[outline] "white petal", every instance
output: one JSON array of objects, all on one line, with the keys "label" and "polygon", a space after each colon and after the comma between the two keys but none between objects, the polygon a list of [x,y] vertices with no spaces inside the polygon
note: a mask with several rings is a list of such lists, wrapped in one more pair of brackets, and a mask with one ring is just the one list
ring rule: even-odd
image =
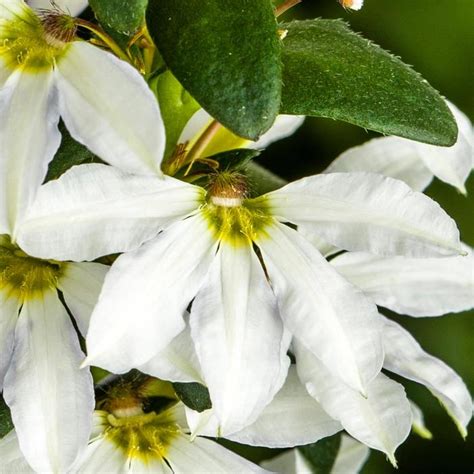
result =
[{"label": "white petal", "polygon": [[3,59],[1,57],[0,59],[0,88],[2,88],[12,73],[11,69],[7,67]]},{"label": "white petal", "polygon": [[16,432],[13,430],[0,440],[0,461],[1,459],[0,472],[3,474],[34,474],[35,471],[29,466],[20,449]]},{"label": "white petal", "polygon": [[273,448],[280,448],[297,446],[316,442],[323,438],[334,434],[342,429],[339,422],[329,417],[318,402],[310,396],[298,378],[295,366],[292,366],[289,371],[287,380],[273,400],[263,411],[257,420],[251,425],[236,433],[225,437],[243,444]]},{"label": "white petal", "polygon": [[197,215],[175,224],[136,251],[120,256],[113,265],[106,278],[98,303],[92,316],[87,342],[89,362],[115,373],[122,373],[145,363],[168,345],[185,327],[183,316],[189,303],[196,294],[204,279],[215,252],[216,243],[206,223],[201,216]]},{"label": "white petal", "polygon": [[347,279],[360,288],[380,306],[383,306],[399,313],[414,316],[440,316],[446,313],[464,311],[474,307],[474,257],[471,252],[468,256],[441,258],[425,258],[381,257],[366,253],[349,252],[333,258],[330,263]]},{"label": "white petal", "polygon": [[102,159],[126,171],[145,174],[161,175],[160,167],[165,145],[165,133],[164,126],[156,99],[143,78],[132,66],[99,48],[82,41],[71,43],[67,52],[59,61],[57,67],[57,78],[59,93],[61,114],[65,123],[73,138],[86,146]]},{"label": "white petal", "polygon": [[222,436],[239,430],[253,422],[283,384],[289,363],[286,353],[289,343],[283,348],[283,325],[279,315],[276,300],[259,261],[249,242],[248,246],[232,246],[223,242],[211,266],[206,280],[193,303],[190,321],[192,335],[206,384],[209,389],[215,414],[220,419],[220,432]]},{"label": "white petal", "polygon": [[96,304],[107,272],[109,268],[108,266],[96,263],[90,263],[68,263],[62,267],[62,273],[58,283],[58,288],[62,291],[65,301],[75,320],[83,336],[87,335],[91,314]]},{"label": "white petal", "polygon": [[255,239],[261,251],[273,289],[277,296],[281,314],[285,324],[292,333],[301,340],[306,347],[319,357],[335,375],[352,387],[363,392],[366,385],[374,378],[381,368],[383,357],[380,329],[376,308],[359,290],[348,283],[335,271],[313,246],[304,240],[297,232],[286,226],[278,223],[267,229],[266,236]]},{"label": "white petal", "polygon": [[337,157],[324,172],[328,173],[345,172],[370,172],[379,174],[403,181],[416,191],[422,191],[429,185],[433,178],[433,174],[422,161],[417,143],[406,139],[395,137],[383,137],[371,140],[361,145],[349,149]]},{"label": "white petal", "polygon": [[443,362],[424,351],[410,333],[394,322],[382,317],[384,321],[384,329],[383,333],[385,354],[384,368],[426,386],[436,398],[440,401],[454,421],[463,437],[467,435],[466,428],[472,416],[473,408],[472,399],[466,386],[459,375]]},{"label": "white petal", "polygon": [[13,72],[0,92],[0,162],[0,233],[14,234],[16,225],[20,222],[27,208],[32,202],[47,172],[48,165],[59,146],[61,137],[57,127],[59,116],[56,91],[53,82],[53,75],[51,71],[35,73],[24,73],[20,70]]},{"label": "white petal", "polygon": [[347,432],[360,441],[372,448],[385,452],[393,464],[395,464],[394,454],[396,449],[407,437],[411,429],[412,417],[410,405],[402,386],[381,373],[368,385],[366,397],[348,387],[330,374],[322,363],[299,343],[295,341],[294,343],[298,374],[310,394],[315,397],[330,416],[340,421]]},{"label": "white petal", "polygon": [[333,245],[327,242],[315,234],[305,226],[298,227],[299,234],[301,235],[309,242],[326,258],[336,253],[340,252],[340,249]]},{"label": "white petal", "polygon": [[85,453],[78,464],[78,468],[73,470],[74,473],[89,474],[96,474],[100,473],[113,474],[126,474],[128,471],[128,462],[122,450],[111,441],[104,437],[100,437],[87,446]]},{"label": "white petal", "polygon": [[288,137],[294,134],[304,122],[306,116],[286,115],[278,115],[272,127],[255,142],[250,142],[247,148],[256,149],[264,149],[274,142]]},{"label": "white petal", "polygon": [[412,412],[413,420],[412,427],[413,431],[421,437],[425,439],[432,439],[433,435],[428,429],[425,424],[424,417],[423,413],[419,406],[418,406],[411,400],[409,399]]},{"label": "white petal", "polygon": [[86,8],[88,4],[88,0],[26,0],[26,3],[35,9],[53,9],[52,5],[54,2],[54,6],[58,7],[64,12],[72,16],[78,15]]},{"label": "white petal", "polygon": [[3,0],[0,4],[0,20],[8,20],[27,19],[28,16],[33,16],[34,14],[31,9],[26,6],[24,0]]},{"label": "white petal", "polygon": [[168,346],[147,362],[138,368],[141,372],[146,373],[158,378],[175,382],[195,382],[204,383],[201,373],[201,370],[188,324],[185,329],[172,340]]},{"label": "white petal", "polygon": [[451,147],[442,147],[431,145],[416,143],[419,154],[426,167],[437,177],[441,180],[459,189],[462,193],[466,194],[465,183],[472,168],[473,153],[474,153],[472,133],[472,125],[468,117],[452,104],[449,104],[457,123],[459,132],[457,141],[455,145]]},{"label": "white petal", "polygon": [[90,435],[94,402],[93,383],[89,370],[80,370],[79,365],[83,356],[78,339],[68,315],[58,298],[56,291],[48,291],[24,302],[17,325],[15,336],[15,348],[10,368],[5,378],[4,393],[5,400],[10,407],[22,451],[30,465],[38,472],[66,472],[86,445]]},{"label": "white petal", "polygon": [[17,298],[13,292],[8,291],[8,287],[0,288],[0,393],[3,389],[4,378],[9,366],[14,347],[14,340],[15,328],[18,318],[18,314],[21,304],[20,300]]},{"label": "white petal", "polygon": [[335,461],[331,470],[331,474],[355,474],[359,473],[369,456],[370,452],[368,447],[347,435],[343,434],[341,438],[341,444]]},{"label": "white petal", "polygon": [[257,473],[262,474],[267,472],[258,466],[232,452],[212,441],[202,438],[197,438],[191,442],[189,437],[185,435],[179,435],[172,440],[167,450],[166,457],[172,469],[175,474],[186,474],[195,473],[197,468],[203,473],[221,474],[238,474]]},{"label": "white petal", "polygon": [[179,138],[178,143],[184,144],[188,142],[192,144],[211,122],[213,119],[204,109],[200,109],[195,112],[184,128]]},{"label": "white petal", "polygon": [[303,178],[265,196],[274,215],[284,222],[289,221],[299,226],[304,224],[317,235],[340,248],[348,250],[361,250],[384,255],[401,255],[421,257],[461,254],[458,230],[454,221],[442,209],[437,203],[421,193],[414,192],[403,182],[371,173],[332,173]]},{"label": "white petal", "polygon": [[151,176],[140,176],[129,174],[110,166],[95,164],[76,166],[67,172],[58,180],[52,181],[41,187],[36,201],[29,210],[27,218],[19,230],[18,240],[21,246],[30,254],[44,258],[54,258],[60,260],[92,260],[103,255],[135,249],[154,236],[165,226],[177,219],[187,215],[199,206],[198,200],[202,194],[201,188],[168,177],[161,179]]},{"label": "white petal", "polygon": [[297,448],[288,450],[268,460],[266,460],[260,463],[262,467],[272,472],[282,474],[313,474],[313,468],[300,452]]}]

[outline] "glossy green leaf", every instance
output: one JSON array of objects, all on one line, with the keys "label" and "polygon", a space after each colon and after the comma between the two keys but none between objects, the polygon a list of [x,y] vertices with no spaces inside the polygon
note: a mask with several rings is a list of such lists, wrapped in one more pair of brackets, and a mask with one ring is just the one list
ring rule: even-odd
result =
[{"label": "glossy green leaf", "polygon": [[372,130],[437,145],[449,146],[455,143],[457,135],[457,127],[453,117],[441,96],[419,75],[397,58],[353,32],[341,20],[317,20],[297,21],[280,25],[289,32],[283,42],[283,71],[282,113],[307,115],[331,118],[348,122]]},{"label": "glossy green leaf", "polygon": [[271,0],[150,0],[147,12],[147,23],[150,32],[167,65],[180,82],[213,117],[239,136],[255,140],[271,126],[278,112],[281,95],[281,46]]},{"label": "glossy green leaf", "polygon": [[102,161],[98,158],[84,146],[73,139],[62,122],[61,121],[59,128],[62,135],[62,141],[59,149],[51,163],[49,164],[48,171],[45,181],[48,181],[59,178],[62,174],[75,165],[90,163],[101,163]]},{"label": "glossy green leaf", "polygon": [[89,0],[89,3],[100,23],[106,28],[127,36],[131,36],[144,24],[145,12],[147,6],[148,0]]},{"label": "glossy green leaf", "polygon": [[3,396],[0,396],[0,438],[3,438],[7,434],[13,429],[13,425],[11,417],[10,411],[3,398]]},{"label": "glossy green leaf", "polygon": [[246,175],[248,179],[250,189],[252,196],[258,196],[273,191],[282,187],[288,183],[284,179],[265,168],[261,165],[252,161],[246,165]]},{"label": "glossy green leaf", "polygon": [[341,439],[340,432],[330,437],[325,438],[315,443],[302,446],[298,448],[311,466],[313,474],[330,474],[339,450]]},{"label": "glossy green leaf", "polygon": [[182,86],[172,73],[168,70],[153,79],[150,85],[158,100],[160,107],[162,117],[165,125],[166,135],[166,144],[165,159],[169,157],[175,148],[182,131],[189,120],[200,107],[198,103],[193,98]]},{"label": "glossy green leaf", "polygon": [[206,410],[212,408],[212,404],[208,389],[204,386],[198,383],[182,383],[176,382],[172,384],[176,394],[181,401],[190,408],[196,411],[201,412]]}]

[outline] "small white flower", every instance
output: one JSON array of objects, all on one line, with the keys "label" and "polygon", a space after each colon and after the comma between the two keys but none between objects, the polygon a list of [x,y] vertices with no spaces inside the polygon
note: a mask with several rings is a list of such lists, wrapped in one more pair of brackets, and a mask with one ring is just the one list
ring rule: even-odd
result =
[{"label": "small white flower", "polygon": [[441,180],[455,187],[462,193],[466,194],[465,183],[474,165],[474,134],[472,125],[468,117],[452,104],[447,102],[457,122],[459,132],[456,144],[451,147],[442,147],[420,143],[406,139],[395,137],[376,138],[362,145],[350,149],[341,154],[327,169],[327,173],[340,172],[369,171],[402,180],[416,190],[421,191],[425,189],[435,176]]},{"label": "small white flower", "polygon": [[339,2],[344,8],[354,10],[359,10],[362,8],[363,4],[363,0],[338,0]]},{"label": "small white flower", "polygon": [[[29,189],[35,189],[41,184],[45,169],[57,150],[61,139],[57,126],[60,115],[72,136],[109,162],[115,163],[118,156],[122,166],[133,172],[159,174],[159,163],[164,145],[164,129],[156,100],[143,79],[134,68],[101,49],[75,37],[76,25],[74,19],[56,10],[36,12],[21,0],[1,0],[0,9],[0,203],[10,202],[10,206],[0,206],[0,233],[14,234],[13,222],[18,220],[34,197]],[[142,160],[130,160],[131,155],[140,156]],[[11,193],[18,193],[18,198],[12,198]]]}]

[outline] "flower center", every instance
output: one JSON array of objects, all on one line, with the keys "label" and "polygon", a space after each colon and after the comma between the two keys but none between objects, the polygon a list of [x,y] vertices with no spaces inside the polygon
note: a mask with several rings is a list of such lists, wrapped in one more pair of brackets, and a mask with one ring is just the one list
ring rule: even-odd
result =
[{"label": "flower center", "polygon": [[147,462],[157,458],[165,459],[168,448],[176,437],[181,433],[180,429],[172,415],[170,409],[158,414],[154,412],[137,414],[131,416],[117,417],[112,414],[107,415],[107,421],[108,425],[104,432],[104,436],[118,447],[124,454],[127,459],[137,458],[146,463]]},{"label": "flower center", "polygon": [[213,196],[210,200],[203,208],[202,213],[208,222],[210,229],[217,240],[224,241],[234,246],[247,245],[256,238],[256,236],[266,232],[266,228],[273,222],[273,218],[264,204],[261,200],[257,206],[253,200],[242,200],[237,204],[231,205],[226,201],[225,205],[220,204]]},{"label": "flower center", "polygon": [[21,66],[24,71],[31,72],[52,68],[56,62],[65,52],[69,43],[75,38],[76,28],[73,18],[56,11],[45,11],[38,15],[25,4],[11,18],[0,20],[0,57],[8,68],[13,70]]},{"label": "flower center", "polygon": [[18,293],[19,297],[23,298],[34,295],[47,289],[56,288],[63,269],[61,264],[28,256],[18,247],[12,244],[7,236],[0,236],[0,288],[6,288],[10,291]]}]

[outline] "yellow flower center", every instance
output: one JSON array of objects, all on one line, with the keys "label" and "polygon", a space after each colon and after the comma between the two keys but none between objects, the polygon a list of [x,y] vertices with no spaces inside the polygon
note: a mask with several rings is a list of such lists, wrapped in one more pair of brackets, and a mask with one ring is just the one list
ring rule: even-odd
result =
[{"label": "yellow flower center", "polygon": [[176,437],[180,435],[181,431],[172,415],[170,409],[158,414],[154,412],[125,417],[117,417],[112,414],[106,415],[107,426],[104,432],[104,436],[118,447],[124,454],[127,459],[135,458],[140,460],[145,463],[157,458],[162,459],[166,457],[168,448]]},{"label": "yellow flower center", "polygon": [[47,12],[39,16],[25,4],[21,10],[21,13],[9,19],[0,19],[0,57],[5,66],[12,70],[22,67],[24,72],[35,72],[54,67],[59,58],[66,52],[69,42],[73,40],[76,30],[74,19],[58,12]]},{"label": "yellow flower center", "polygon": [[234,203],[232,200],[223,205],[220,200],[216,200],[215,197],[211,197],[210,201],[203,207],[202,212],[208,223],[210,229],[213,233],[216,239],[230,244],[234,246],[249,245],[256,237],[266,233],[266,228],[273,223],[273,218],[263,200],[259,199],[258,205],[253,199],[244,199]]},{"label": "yellow flower center", "polygon": [[0,236],[0,288],[5,288],[10,292],[16,293],[18,297],[22,299],[34,296],[39,292],[56,287],[63,270],[63,265],[59,263],[39,259],[29,256],[18,247],[12,244],[7,236]]}]

